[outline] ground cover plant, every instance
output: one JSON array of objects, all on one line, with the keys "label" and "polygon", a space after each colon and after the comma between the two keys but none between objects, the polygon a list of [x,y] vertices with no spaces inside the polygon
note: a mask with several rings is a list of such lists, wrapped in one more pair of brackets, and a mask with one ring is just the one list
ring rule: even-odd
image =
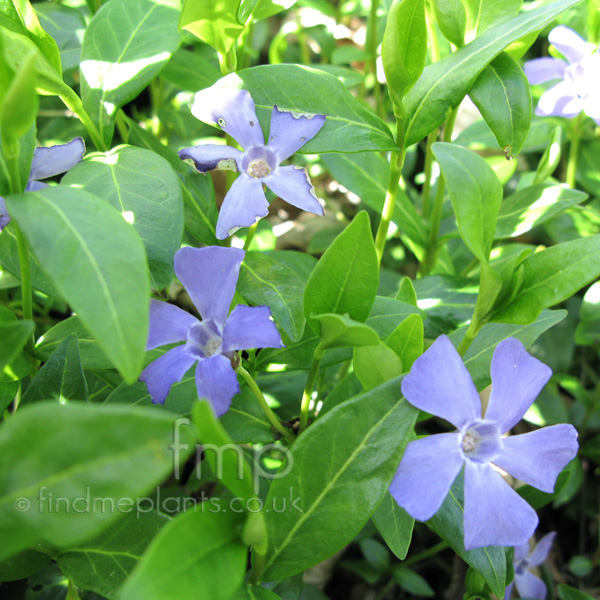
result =
[{"label": "ground cover plant", "polygon": [[35,600],[283,600],[441,598],[525,598],[575,600],[598,597],[600,430],[600,3],[596,0],[154,0],[0,0],[0,598]]}]

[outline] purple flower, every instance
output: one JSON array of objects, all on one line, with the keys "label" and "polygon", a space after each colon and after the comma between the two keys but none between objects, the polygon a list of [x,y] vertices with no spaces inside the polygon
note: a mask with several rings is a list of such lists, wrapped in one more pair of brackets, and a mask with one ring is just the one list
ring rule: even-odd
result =
[{"label": "purple flower", "polygon": [[174,255],[174,270],[201,315],[202,320],[173,305],[152,299],[150,309],[150,324],[147,351],[168,344],[184,342],[148,365],[140,375],[140,380],[145,382],[154,403],[164,403],[172,385],[180,381],[186,372],[197,362],[195,374],[198,396],[211,401],[218,417],[228,410],[232,397],[241,390],[230,360],[236,350],[268,347],[283,348],[280,335],[270,317],[270,310],[267,306],[253,307],[239,305],[228,315],[245,252],[239,249],[220,247],[193,248],[185,246]]},{"label": "purple flower", "polygon": [[[85,152],[85,145],[82,138],[76,138],[67,144],[48,147],[38,147],[34,151],[28,182],[25,191],[36,191],[49,186],[38,180],[49,178],[65,172],[81,161]],[[0,197],[0,231],[12,220],[8,214],[4,198]]]},{"label": "purple flower", "polygon": [[577,432],[571,425],[561,424],[520,435],[502,438],[523,416],[551,375],[548,367],[527,353],[521,342],[514,338],[505,339],[496,347],[491,364],[492,389],[487,411],[482,415],[480,398],[465,366],[448,337],[442,335],[414,364],[402,383],[402,392],[409,402],[420,409],[449,421],[458,430],[422,438],[409,443],[389,491],[400,505],[414,518],[424,521],[432,517],[440,507],[454,480],[464,465],[464,529],[466,550],[487,545],[516,546],[525,543],[533,534],[538,522],[536,513],[492,467],[491,463],[520,480],[546,492],[552,492],[558,474],[577,452]]},{"label": "purple flower", "polygon": [[569,28],[561,25],[553,29],[548,36],[550,42],[568,61],[548,57],[535,59],[525,63],[524,70],[530,84],[538,84],[553,80],[562,80],[544,93],[538,103],[535,114],[541,116],[562,116],[571,118],[583,111],[600,125],[600,56],[595,45],[585,41]]},{"label": "purple flower", "polygon": [[180,158],[191,162],[196,170],[203,173],[216,169],[226,169],[241,172],[229,190],[220,209],[216,231],[217,239],[225,239],[241,227],[250,226],[268,214],[268,204],[263,188],[263,183],[285,201],[303,210],[323,215],[323,207],[316,195],[306,169],[298,166],[281,166],[282,162],[293,154],[318,133],[325,121],[325,115],[300,115],[274,107],[272,111],[268,145],[265,145],[263,133],[255,112],[255,105],[248,91],[213,86],[196,94],[192,112],[198,119],[213,125],[217,124],[244,148],[244,153],[230,146],[216,145],[203,145],[182,149],[179,153]]},{"label": "purple flower", "polygon": [[540,578],[530,572],[531,568],[541,565],[546,559],[549,553],[556,534],[555,532],[551,532],[542,538],[530,553],[529,542],[515,548],[514,558],[513,562],[514,568],[514,580],[507,586],[504,598],[504,600],[510,600],[513,585],[516,585],[517,590],[521,598],[527,598],[539,600],[544,600],[547,592],[546,586]]}]

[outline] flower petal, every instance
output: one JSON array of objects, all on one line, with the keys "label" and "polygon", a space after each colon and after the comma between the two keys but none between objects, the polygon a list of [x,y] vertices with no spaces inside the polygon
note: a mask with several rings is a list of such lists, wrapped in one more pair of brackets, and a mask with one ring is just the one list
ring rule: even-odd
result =
[{"label": "flower petal", "polygon": [[554,489],[556,479],[564,467],[575,457],[578,448],[576,428],[569,424],[558,424],[521,435],[511,436],[501,440],[502,446],[501,453],[492,461],[496,465],[514,477],[547,493],[551,493]]},{"label": "flower petal", "polygon": [[499,343],[494,352],[491,364],[491,371],[492,387],[488,407],[485,414],[485,419],[497,423],[501,433],[506,432],[520,420],[531,405],[552,374],[551,369],[546,365],[528,353],[522,343],[517,338],[509,338]]},{"label": "flower petal", "polygon": [[538,517],[530,505],[515,492],[499,473],[488,464],[478,464],[468,460],[465,465],[464,516],[465,548],[468,550],[489,545],[514,546],[524,544],[532,535],[538,523]]},{"label": "flower petal", "polygon": [[203,173],[217,169],[223,170],[242,171],[242,162],[243,152],[233,147],[222,145],[207,144],[184,148],[178,152],[179,157],[184,161],[192,164],[196,171]]},{"label": "flower petal", "polygon": [[8,213],[4,198],[0,196],[0,232],[12,220]]},{"label": "flower petal", "polygon": [[539,116],[561,116],[569,118],[576,116],[583,108],[582,102],[577,97],[577,92],[572,83],[566,81],[562,81],[545,92],[540,98],[534,113]]},{"label": "flower petal", "polygon": [[441,335],[430,348],[413,363],[410,373],[402,381],[402,392],[408,401],[416,407],[446,420],[460,429],[481,418],[481,403],[473,382],[460,356],[446,335]]},{"label": "flower petal", "polygon": [[199,323],[198,319],[189,313],[169,303],[151,299],[150,304],[150,315],[149,332],[146,350],[150,350],[164,345],[183,341],[187,340],[189,329],[195,324]]},{"label": "flower petal", "polygon": [[454,480],[458,474],[464,461],[460,448],[460,435],[456,433],[443,433],[434,435],[416,440],[409,443],[390,487],[390,492],[398,504],[403,508],[414,518],[424,521],[432,517],[441,506]]},{"label": "flower petal", "polygon": [[264,138],[260,123],[256,115],[254,102],[248,90],[231,89],[233,88],[217,84],[196,93],[194,102],[191,111],[194,116],[203,122],[214,125],[219,125],[223,131],[230,135],[246,150],[254,146],[264,146]]},{"label": "flower petal", "polygon": [[49,185],[43,182],[38,181],[31,179],[27,183],[25,192],[26,191],[30,192],[33,191],[37,191],[50,187]]},{"label": "flower petal", "polygon": [[233,183],[226,196],[220,210],[216,228],[216,238],[225,239],[240,228],[250,226],[268,214],[268,203],[262,187],[262,181],[251,177],[243,172]]},{"label": "flower petal", "polygon": [[514,584],[514,582],[512,582],[506,586],[505,593],[503,600],[510,600],[511,598],[512,591]]},{"label": "flower petal", "polygon": [[541,565],[547,558],[550,552],[553,543],[556,536],[556,532],[550,532],[543,537],[537,544],[531,553],[528,560],[530,566],[535,567]]},{"label": "flower petal", "polygon": [[243,305],[237,305],[225,323],[223,335],[223,351],[225,352],[258,348],[284,348],[281,337],[274,323],[270,318],[271,314],[270,308],[266,306],[250,307]]},{"label": "flower petal", "polygon": [[557,79],[563,79],[568,65],[565,61],[547,57],[527,61],[524,65],[523,69],[530,84],[534,85]]},{"label": "flower petal", "polygon": [[295,165],[281,166],[276,169],[268,176],[264,180],[265,184],[278,196],[290,204],[300,209],[320,215],[324,214],[323,206],[317,197],[306,169]]},{"label": "flower petal", "polygon": [[560,25],[551,30],[548,36],[548,41],[571,63],[579,62],[591,54],[595,49],[594,45],[585,41],[575,32],[566,26]]},{"label": "flower petal", "polygon": [[326,119],[325,115],[317,114],[313,115],[297,114],[291,111],[284,111],[274,106],[271,117],[270,129],[268,141],[268,146],[275,154],[279,163],[291,156],[308,141],[312,139],[322,127]]},{"label": "flower petal", "polygon": [[83,139],[78,137],[66,144],[47,147],[38,147],[35,149],[31,167],[30,180],[38,180],[50,177],[66,172],[82,160],[85,150],[85,145]]},{"label": "flower petal", "polygon": [[216,354],[206,359],[200,360],[196,369],[196,381],[198,394],[199,398],[206,398],[210,401],[218,417],[224,414],[228,409],[231,403],[231,399],[240,392],[240,388],[237,376],[231,365],[229,359],[222,355]]},{"label": "flower petal", "polygon": [[583,109],[587,116],[592,117],[597,123],[600,119],[600,92],[592,93],[585,97],[583,101]]},{"label": "flower petal", "polygon": [[168,351],[168,352],[151,363],[142,371],[139,379],[146,383],[150,395],[154,404],[163,404],[173,384],[180,381],[185,374],[192,366],[196,360],[194,356],[187,352],[185,345],[181,345]]},{"label": "flower petal", "polygon": [[235,292],[241,263],[245,255],[244,250],[226,247],[211,246],[204,248],[196,248],[186,247],[182,248],[175,254],[174,263],[174,269],[177,276],[186,289],[204,321],[211,319],[220,324],[224,324]]},{"label": "flower petal", "polygon": [[546,597],[547,589],[545,583],[538,577],[529,571],[525,571],[524,573],[519,575],[515,574],[514,582],[521,598],[544,600]]}]

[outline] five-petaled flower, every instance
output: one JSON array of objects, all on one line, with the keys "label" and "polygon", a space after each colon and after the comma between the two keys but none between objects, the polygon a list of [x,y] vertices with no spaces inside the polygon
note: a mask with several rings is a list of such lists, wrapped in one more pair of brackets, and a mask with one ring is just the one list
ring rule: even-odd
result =
[{"label": "five-petaled flower", "polygon": [[234,395],[241,391],[231,360],[235,351],[267,347],[283,348],[280,335],[271,319],[270,309],[266,306],[252,307],[237,305],[228,317],[245,251],[239,249],[220,247],[193,248],[185,246],[175,254],[174,271],[201,315],[202,320],[173,305],[152,299],[150,309],[150,324],[147,350],[178,342],[185,344],[174,347],[146,367],[139,378],[146,383],[153,403],[164,403],[172,385],[180,381],[186,372],[197,362],[195,374],[198,396],[210,400],[217,416],[224,414],[228,409]]},{"label": "five-petaled flower", "polygon": [[220,209],[216,230],[216,237],[223,240],[240,228],[250,226],[268,214],[268,204],[263,188],[263,184],[288,203],[306,211],[322,215],[323,207],[316,195],[306,169],[298,166],[281,166],[283,162],[317,134],[325,122],[325,115],[297,114],[274,107],[272,112],[268,144],[265,145],[263,133],[255,112],[254,102],[248,91],[215,86],[196,93],[192,112],[197,118],[209,124],[218,125],[244,148],[244,152],[230,146],[216,145],[201,145],[183,149],[178,153],[181,159],[191,162],[196,170],[203,173],[216,169],[227,169],[241,172],[229,190]]},{"label": "five-petaled flower", "polygon": [[529,571],[530,569],[537,567],[545,561],[549,553],[556,534],[555,532],[551,532],[542,538],[538,543],[533,550],[530,551],[529,542],[515,548],[513,563],[514,569],[514,580],[506,588],[504,600],[510,599],[513,586],[516,586],[518,592],[520,597],[539,600],[545,600],[547,589],[545,583],[537,576]]},{"label": "five-petaled flower", "polygon": [[571,424],[560,424],[523,434],[502,438],[503,434],[519,422],[551,375],[548,367],[527,353],[521,342],[511,337],[498,344],[491,362],[492,391],[486,413],[482,415],[480,398],[465,366],[448,337],[442,335],[414,364],[402,383],[402,391],[407,400],[416,407],[450,422],[458,431],[433,435],[409,443],[390,489],[392,496],[414,518],[424,521],[432,517],[440,507],[454,481],[464,464],[464,521],[465,549],[490,545],[515,546],[525,543],[532,535],[538,523],[537,515],[527,502],[516,493],[492,464],[520,480],[546,492],[552,492],[558,474],[577,452],[577,432]]},{"label": "five-petaled flower", "polygon": [[[81,161],[85,152],[85,145],[82,138],[76,138],[67,144],[48,147],[39,147],[35,148],[28,181],[25,191],[36,191],[49,186],[39,180],[53,177],[67,171]],[[6,207],[5,201],[0,195],[0,232],[11,220]]]},{"label": "five-petaled flower", "polygon": [[538,84],[553,80],[562,80],[544,93],[541,97],[534,113],[541,116],[561,116],[572,118],[583,111],[600,125],[600,55],[595,45],[585,41],[570,29],[564,26],[557,26],[549,33],[548,40],[569,61],[547,57],[534,59],[525,63],[524,70],[530,84]]}]

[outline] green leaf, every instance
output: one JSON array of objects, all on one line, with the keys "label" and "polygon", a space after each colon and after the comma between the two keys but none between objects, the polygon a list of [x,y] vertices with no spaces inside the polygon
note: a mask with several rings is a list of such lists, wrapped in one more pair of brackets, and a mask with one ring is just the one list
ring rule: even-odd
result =
[{"label": "green leaf", "polygon": [[497,218],[502,200],[502,186],[494,172],[484,159],[470,151],[452,144],[437,142],[432,147],[433,153],[440,164],[453,206],[460,234],[468,248],[480,262],[487,262],[493,241]]},{"label": "green leaf", "polygon": [[254,395],[247,386],[242,385],[242,390],[240,394],[236,395],[231,405],[226,413],[220,418],[220,422],[234,442],[239,444],[244,443],[274,443],[274,437],[271,425],[259,405]]},{"label": "green leaf", "polygon": [[587,194],[561,184],[541,183],[523,188],[510,196],[502,203],[499,214],[494,237],[500,239],[519,236],[550,219],[568,208],[579,204],[587,198]]},{"label": "green leaf", "polygon": [[246,301],[254,305],[268,305],[275,320],[294,343],[302,338],[306,322],[303,310],[302,298],[304,293],[305,281],[293,269],[272,256],[268,256],[260,252],[247,252],[240,271],[237,290]]},{"label": "green leaf", "polygon": [[95,538],[77,546],[71,547],[60,553],[56,558],[59,567],[64,575],[70,578],[74,584],[82,589],[95,592],[110,600],[116,599],[118,589],[133,570],[146,548],[162,527],[170,521],[169,517],[147,507],[130,506],[124,501],[121,512],[127,513],[122,518]]},{"label": "green leaf", "polygon": [[427,521],[427,525],[436,533],[468,564],[480,574],[495,594],[500,598],[504,596],[506,573],[506,560],[504,548],[495,546],[490,546],[466,551],[464,545],[463,510],[463,476],[461,472],[451,487],[448,495],[440,508],[432,518]]},{"label": "green leaf", "polygon": [[4,370],[19,354],[25,345],[27,341],[33,334],[35,327],[34,321],[14,321],[0,324],[0,371]]},{"label": "green leaf", "polygon": [[502,323],[529,323],[535,320],[541,310],[555,305],[569,298],[580,289],[600,276],[600,234],[559,244],[529,255],[523,262],[523,280],[516,298],[493,315],[492,321]]},{"label": "green leaf", "polygon": [[293,446],[294,468],[286,477],[272,482],[266,504],[276,501],[278,505],[290,496],[291,489],[302,511],[289,509],[282,512],[269,512],[265,514],[269,535],[269,549],[262,579],[269,581],[282,579],[304,570],[332,555],[353,539],[381,501],[388,488],[413,428],[417,411],[405,401],[401,401],[400,380],[396,379],[340,404],[318,420],[301,435]]},{"label": "green leaf", "polygon": [[402,589],[413,595],[421,597],[433,597],[435,592],[423,577],[417,573],[407,568],[401,567],[393,569],[393,577],[394,579]]},{"label": "green leaf", "polygon": [[397,149],[388,126],[369,109],[362,105],[336,77],[320,70],[298,65],[277,64],[258,66],[231,74],[220,80],[217,85],[249,90],[257,108],[257,115],[265,130],[275,104],[282,110],[313,114],[325,114],[328,118],[316,137],[309,141],[299,150],[303,153],[343,152],[358,152],[372,150],[390,150]]},{"label": "green leaf", "polygon": [[560,162],[561,156],[562,127],[557,126],[552,132],[549,137],[548,142],[541,159],[536,170],[535,177],[533,183],[535,184],[543,182],[552,175]]},{"label": "green leaf", "polygon": [[384,496],[383,500],[373,515],[372,520],[388,546],[392,551],[400,560],[404,560],[409,550],[415,520],[403,509],[402,509],[388,491]]},{"label": "green leaf", "polygon": [[52,558],[49,555],[31,550],[25,550],[7,560],[0,563],[0,581],[4,582],[17,580],[26,578],[34,574],[51,562]]},{"label": "green leaf", "polygon": [[215,48],[220,55],[225,56],[233,46],[236,40],[244,30],[244,24],[239,22],[237,17],[240,0],[225,0],[218,2],[211,0],[185,0],[179,23],[179,27],[188,31],[204,42]]},{"label": "green leaf", "polygon": [[160,289],[167,287],[173,279],[173,256],[180,247],[183,230],[183,207],[180,183],[174,171],[166,160],[152,151],[130,146],[119,146],[106,153],[91,154],[67,173],[60,183],[89,192],[106,201],[119,211],[124,219],[136,229],[145,245],[153,288]]},{"label": "green leaf", "polygon": [[593,600],[593,596],[579,590],[570,586],[563,584],[558,584],[558,595],[561,600]]},{"label": "green leaf", "polygon": [[246,587],[236,593],[230,600],[281,600],[281,597],[269,590],[260,586],[254,585],[247,585]]},{"label": "green leaf", "polygon": [[405,303],[417,306],[417,297],[415,289],[413,283],[409,277],[404,277],[402,281],[396,294],[395,298]]},{"label": "green leaf", "polygon": [[113,208],[91,194],[63,186],[56,186],[41,191],[8,197],[6,201],[11,215],[17,220],[25,235],[33,252],[63,297],[72,307],[82,322],[99,343],[102,349],[127,381],[135,382],[141,369],[147,337],[149,313],[149,285],[144,248],[136,233]]},{"label": "green leaf", "polygon": [[297,0],[258,0],[258,1],[252,13],[253,18],[257,21],[265,19],[291,7],[295,4]]},{"label": "green leaf", "polygon": [[382,59],[390,96],[395,106],[395,114],[403,115],[402,101],[404,96],[422,74],[427,54],[427,33],[425,17],[425,5],[424,0],[394,0],[387,16],[386,25],[382,46]]},{"label": "green leaf", "polygon": [[378,334],[370,327],[362,323],[352,320],[347,315],[329,314],[314,315],[314,319],[320,323],[320,341],[315,353],[321,355],[326,349],[333,348],[363,346],[369,346],[380,342]]},{"label": "green leaf", "polygon": [[201,509],[188,511],[178,516],[161,530],[149,547],[121,590],[119,597],[123,600],[164,600],[168,598],[193,598],[197,600],[229,600],[242,584],[246,570],[247,550],[240,537],[244,516],[233,511],[205,512]]},{"label": "green leaf", "polygon": [[403,363],[399,356],[382,341],[377,344],[360,346],[355,347],[353,353],[353,361],[354,373],[360,382],[364,390],[367,391],[400,375],[403,373]]},{"label": "green leaf", "polygon": [[492,26],[504,22],[518,14],[523,0],[504,0],[501,2],[491,2],[488,0],[463,0],[467,16],[467,39],[470,40],[480,36],[481,34]]},{"label": "green leaf", "polygon": [[417,314],[410,315],[397,326],[386,341],[386,343],[400,358],[402,362],[403,372],[408,372],[416,359],[423,353],[424,331],[423,320],[421,316]]},{"label": "green leaf", "polygon": [[304,295],[304,313],[311,328],[318,333],[319,329],[312,316],[326,313],[347,314],[353,320],[363,322],[367,319],[374,302],[378,285],[378,261],[370,226],[370,221],[367,213],[363,211],[358,214],[350,224],[335,240],[323,255],[312,272],[307,282]]},{"label": "green leaf", "polygon": [[459,105],[471,87],[475,79],[488,64],[510,44],[529,33],[539,30],[552,21],[556,16],[572,6],[577,4],[582,0],[558,0],[527,11],[505,22],[497,24],[487,30],[478,38],[439,61],[425,68],[423,74],[404,99],[408,115],[406,127],[406,147],[419,141],[442,124],[451,110]]},{"label": "green leaf", "polygon": [[527,78],[518,63],[506,53],[501,53],[480,73],[470,90],[469,95],[497,139],[499,146],[503,148],[506,156],[516,156],[521,150],[528,135],[531,121],[531,95]]},{"label": "green leaf", "polygon": [[466,27],[466,12],[463,4],[461,0],[433,0],[433,5],[435,21],[443,34],[449,41],[459,48],[463,46]]},{"label": "green leaf", "polygon": [[108,2],[102,5],[90,22],[85,32],[81,55],[81,92],[83,104],[108,148],[114,133],[114,117],[118,109],[138,95],[168,61],[181,42],[176,26],[179,16],[180,0],[127,0]]},{"label": "green leaf", "polygon": [[124,498],[133,502],[163,480],[179,462],[191,454],[193,447],[193,438],[189,430],[183,427],[179,428],[180,449],[175,456],[168,446],[173,443],[172,417],[154,409],[100,406],[72,403],[65,405],[43,402],[24,407],[0,428],[0,528],[3,542],[0,552],[0,561],[38,542],[58,548],[70,547],[96,535],[121,515],[117,502]]},{"label": "green leaf", "polygon": [[207,61],[207,53],[200,53],[197,48],[194,52],[180,47],[173,55],[168,63],[160,73],[160,77],[164,79],[182,90],[194,92],[212,86],[221,76],[220,71]]},{"label": "green leaf", "polygon": [[62,342],[39,371],[24,393],[20,405],[47,400],[53,400],[62,404],[68,401],[88,401],[87,383],[83,372],[77,339],[74,334],[70,334]]}]

